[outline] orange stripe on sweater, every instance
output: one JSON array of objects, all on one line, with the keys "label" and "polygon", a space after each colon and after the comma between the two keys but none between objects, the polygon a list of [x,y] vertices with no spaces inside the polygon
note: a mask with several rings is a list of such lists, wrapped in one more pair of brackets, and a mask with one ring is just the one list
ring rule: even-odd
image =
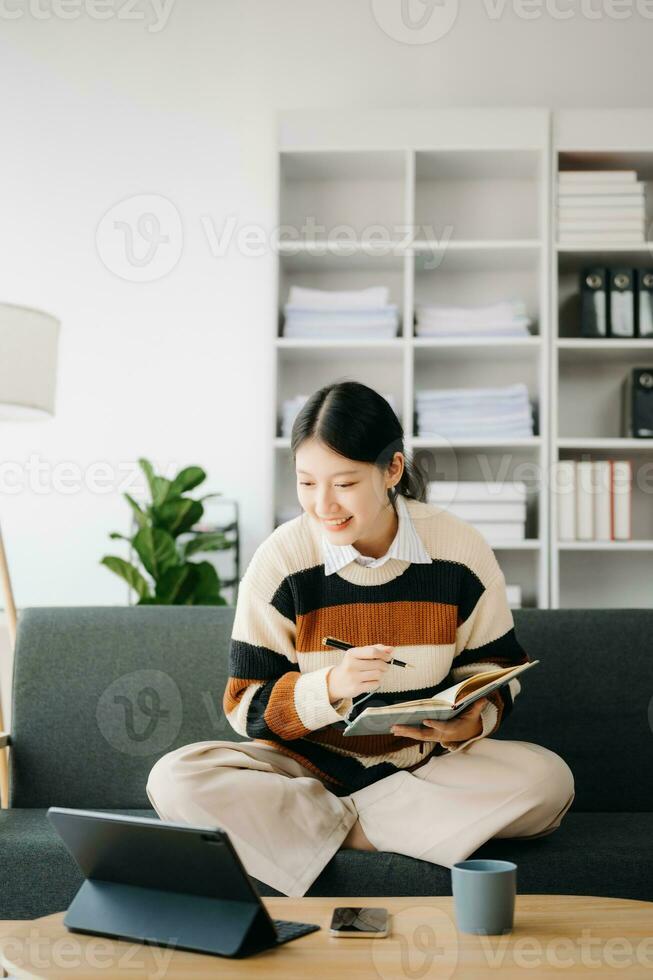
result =
[{"label": "orange stripe on sweater", "polygon": [[324,650],[321,641],[324,636],[329,635],[359,646],[381,643],[393,646],[428,645],[450,644],[456,641],[457,605],[434,602],[400,601],[386,603],[357,603],[327,606],[297,617],[297,634],[295,646],[298,654]]},{"label": "orange stripe on sweater", "polygon": [[286,674],[276,681],[264,713],[264,720],[269,729],[286,739],[292,740],[303,737],[311,731],[302,722],[295,708],[294,697],[294,689],[301,675],[298,671],[293,671]]},{"label": "orange stripe on sweater", "polygon": [[246,679],[229,677],[224,693],[223,700],[223,710],[227,715],[237,707],[244,692],[250,684],[265,683],[259,679]]}]

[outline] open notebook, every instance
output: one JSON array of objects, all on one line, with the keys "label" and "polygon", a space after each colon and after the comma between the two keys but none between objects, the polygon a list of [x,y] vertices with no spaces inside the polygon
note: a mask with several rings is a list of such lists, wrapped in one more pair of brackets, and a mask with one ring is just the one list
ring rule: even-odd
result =
[{"label": "open notebook", "polygon": [[344,730],[343,735],[359,735],[388,734],[394,724],[411,725],[420,725],[424,719],[449,720],[462,712],[477,699],[502,686],[539,662],[535,660],[511,668],[495,669],[477,673],[430,698],[366,708]]}]

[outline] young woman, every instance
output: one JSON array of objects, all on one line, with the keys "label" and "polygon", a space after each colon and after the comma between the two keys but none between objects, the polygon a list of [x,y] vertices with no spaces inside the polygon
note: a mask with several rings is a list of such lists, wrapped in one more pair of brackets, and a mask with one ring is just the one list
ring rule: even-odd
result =
[{"label": "young woman", "polygon": [[[352,381],[320,388],[307,402],[294,423],[291,443],[302,515],[278,527],[257,549],[241,582],[231,641],[229,673],[223,704],[227,721],[247,742],[205,741],[172,750],[154,765],[146,785],[149,798],[161,818],[197,824],[219,824],[229,834],[249,874],[289,896],[303,896],[339,847],[393,851],[450,867],[493,837],[540,836],[555,830],[574,799],[573,773],[559,756],[538,744],[492,738],[521,688],[516,679],[448,722],[431,721],[426,728],[396,726],[392,734],[344,737],[345,715],[358,711],[358,698],[376,690],[385,704],[428,696],[478,671],[529,660],[516,638],[503,575],[492,550],[479,531],[440,507],[426,503],[424,485],[405,456],[402,427],[388,402],[373,389]],[[327,635],[354,645],[345,652],[321,644]],[[391,663],[394,656],[412,665],[406,669]]]}]

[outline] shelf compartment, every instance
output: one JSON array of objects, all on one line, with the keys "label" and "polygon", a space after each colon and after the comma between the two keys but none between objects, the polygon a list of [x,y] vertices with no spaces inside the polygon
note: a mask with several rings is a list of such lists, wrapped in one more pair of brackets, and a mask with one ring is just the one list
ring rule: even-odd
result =
[{"label": "shelf compartment", "polygon": [[570,348],[560,357],[558,370],[559,408],[559,430],[561,438],[588,439],[602,438],[615,439],[627,438],[623,426],[623,384],[633,367],[643,367],[653,364],[653,354],[638,350],[627,351],[623,348],[607,357],[608,350],[602,347],[599,355],[594,350],[591,357],[576,348]]},{"label": "shelf compartment", "polygon": [[635,338],[628,340],[613,338],[565,338],[557,338],[556,345],[559,355],[560,363],[585,363],[589,360],[611,360],[637,367],[643,357],[653,364],[653,340]]},{"label": "shelf compartment", "polygon": [[538,546],[532,547],[516,548],[512,547],[505,549],[496,545],[491,545],[504,576],[507,584],[519,584],[522,589],[522,597],[521,608],[537,608],[539,603],[539,597],[544,591],[540,582],[540,552]]},{"label": "shelf compartment", "polygon": [[482,351],[482,387],[503,387],[521,382],[527,386],[530,401],[534,408],[535,428],[534,435],[538,434],[537,423],[539,411],[539,358],[535,355],[539,345],[507,346],[482,345],[457,347],[423,344],[416,339],[414,349],[414,377],[415,399],[421,391],[479,387],[479,351]]},{"label": "shelf compartment", "polygon": [[531,335],[538,335],[540,314],[540,266],[541,250],[538,243],[524,244],[520,247],[506,248],[497,243],[490,248],[483,248],[477,243],[470,243],[470,247],[457,248],[454,242],[440,249],[421,244],[415,251],[415,305],[480,306],[514,298],[523,301],[532,323],[529,328]]},{"label": "shelf compartment", "polygon": [[[632,541],[648,541],[653,539],[653,458],[648,458],[646,454],[635,453],[630,447],[621,447],[613,440],[604,440],[605,446],[585,446],[581,448],[560,447],[559,459],[588,461],[618,459],[630,459],[632,467]],[[605,550],[614,550],[613,545],[619,545],[625,542],[589,542],[608,546]],[[559,541],[559,546],[569,544],[573,546],[571,550],[575,550],[575,546],[586,544],[578,541],[565,542]],[[653,457],[653,439],[649,441],[648,452]],[[556,493],[552,491],[552,504],[557,505]],[[629,443],[643,440],[626,440]],[[653,585],[653,575],[651,579]]]},{"label": "shelf compartment", "polygon": [[400,336],[404,310],[405,255],[384,252],[371,254],[363,252],[347,255],[338,250],[330,250],[326,255],[316,255],[308,251],[293,255],[279,255],[279,304],[277,333],[281,338],[284,319],[283,309],[288,299],[291,285],[326,290],[353,290],[376,286],[387,286],[389,290],[389,302],[397,305],[399,314],[398,336]]},{"label": "shelf compartment", "polygon": [[457,239],[526,239],[539,237],[540,180],[542,156],[538,150],[515,149],[471,150],[418,151],[416,155],[414,223],[420,238],[440,240],[449,228]]},{"label": "shelf compartment", "polygon": [[[406,157],[403,151],[360,151],[352,150],[316,151],[282,152],[280,158],[280,225],[286,229],[292,229],[301,241],[316,241],[328,239],[344,229],[357,238],[372,233],[370,229],[382,229],[385,238],[397,240],[405,235],[406,217],[404,209],[406,181]],[[319,227],[311,230],[307,223],[308,217]]]},{"label": "shelf compartment", "polygon": [[500,273],[507,270],[535,272],[538,266],[542,244],[539,239],[497,240],[458,240],[452,239],[440,241],[417,239],[408,247],[415,252],[416,273],[444,270],[452,274],[459,273],[467,274],[471,272]]},{"label": "shelf compartment", "polygon": [[601,266],[622,266],[638,268],[653,268],[653,240],[640,244],[627,244],[581,245],[575,246],[557,244],[556,249],[560,276],[566,276],[572,273],[578,274],[583,267],[596,265]]},{"label": "shelf compartment", "polygon": [[560,608],[653,608],[653,587],[651,575],[651,557],[648,551],[625,550],[561,549],[559,553]]},{"label": "shelf compartment", "polygon": [[391,394],[394,398],[395,409],[401,422],[403,411],[404,354],[401,343],[397,342],[396,346],[384,346],[372,351],[367,346],[342,349],[322,348],[318,357],[315,349],[289,347],[280,349],[278,358],[277,435],[279,435],[282,402],[301,394],[309,395],[325,385],[344,380],[358,381],[369,386],[383,395]]},{"label": "shelf compartment", "polygon": [[449,362],[459,360],[469,360],[477,350],[486,355],[494,354],[506,362],[527,362],[538,357],[542,349],[541,338],[538,336],[505,338],[499,337],[467,337],[458,339],[452,338],[444,338],[416,337],[405,342],[414,347],[416,357],[421,356],[426,351],[439,362]]}]

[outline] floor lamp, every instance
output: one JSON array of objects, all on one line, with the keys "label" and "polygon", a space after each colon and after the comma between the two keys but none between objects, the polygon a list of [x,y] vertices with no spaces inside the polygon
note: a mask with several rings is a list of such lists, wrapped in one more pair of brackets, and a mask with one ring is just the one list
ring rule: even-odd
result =
[{"label": "floor lamp", "polygon": [[[56,318],[41,311],[20,306],[0,303],[0,422],[41,421],[54,415],[58,339],[60,323]],[[17,617],[8,562],[0,525],[0,586],[7,618],[10,647],[14,650],[17,628]],[[0,800],[3,807],[8,806],[8,774],[7,749],[0,748]],[[0,732],[4,730],[2,703],[0,699]]]}]

